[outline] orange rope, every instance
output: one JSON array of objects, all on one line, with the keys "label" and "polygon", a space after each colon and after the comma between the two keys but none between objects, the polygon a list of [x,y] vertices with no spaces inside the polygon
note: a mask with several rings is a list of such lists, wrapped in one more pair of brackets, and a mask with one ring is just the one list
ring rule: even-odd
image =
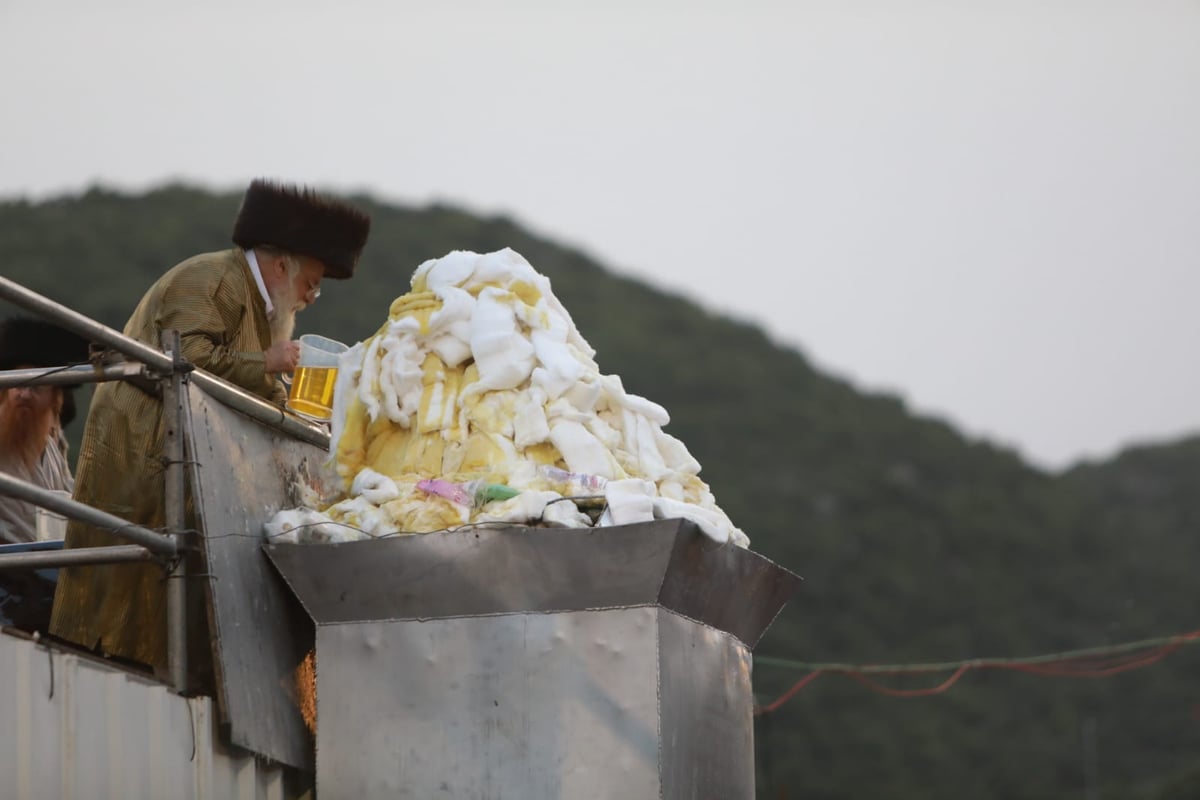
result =
[{"label": "orange rope", "polygon": [[[1173,636],[1109,646],[1026,658],[985,659],[923,664],[893,665],[809,664],[773,658],[757,659],[768,665],[784,666],[812,670],[769,705],[754,708],[755,716],[774,712],[822,674],[844,674],[876,692],[897,697],[926,697],[944,692],[954,685],[965,673],[973,669],[989,669],[1008,670],[1049,677],[1101,678],[1155,664],[1176,651],[1184,644],[1200,641],[1200,630]],[[953,669],[953,674],[939,685],[929,688],[905,690],[887,687],[870,678],[867,674],[915,674],[947,671]]]}]

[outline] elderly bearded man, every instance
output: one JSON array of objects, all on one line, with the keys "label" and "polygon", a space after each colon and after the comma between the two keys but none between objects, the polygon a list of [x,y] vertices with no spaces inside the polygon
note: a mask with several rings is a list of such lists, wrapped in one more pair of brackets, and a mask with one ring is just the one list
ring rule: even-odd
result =
[{"label": "elderly bearded man", "polygon": [[[233,227],[235,249],[196,256],[172,268],[148,290],[126,325],[123,333],[158,348],[162,330],[179,330],[183,358],[262,397],[281,403],[287,398],[278,375],[295,369],[300,347],[291,340],[295,313],[316,299],[322,278],[350,279],[369,232],[369,216],[346,203],[308,191],[258,180],[249,186]],[[75,498],[150,529],[164,527],[163,418],[160,399],[131,384],[115,382],[99,385],[92,402],[80,451]],[[61,570],[49,632],[101,653],[148,665],[161,675],[166,669],[165,581],[162,569],[152,564],[119,564]],[[65,540],[68,548],[121,544],[115,535],[72,521]],[[202,639],[188,648],[197,653],[208,650]],[[203,625],[189,625],[189,633],[203,632]]]},{"label": "elderly bearded man", "polygon": [[[29,385],[0,389],[0,470],[48,490],[71,491],[73,484],[67,453],[67,443],[63,430],[75,417],[74,386]],[[83,339],[62,328],[36,319],[12,318],[0,324],[0,370],[59,367],[87,362],[89,346]],[[11,543],[33,541],[36,537],[35,505],[16,498],[0,496],[0,542]]]}]

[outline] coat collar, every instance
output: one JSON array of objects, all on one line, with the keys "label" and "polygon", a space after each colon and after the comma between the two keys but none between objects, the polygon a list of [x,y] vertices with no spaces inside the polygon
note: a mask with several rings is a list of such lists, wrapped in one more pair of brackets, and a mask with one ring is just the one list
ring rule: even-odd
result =
[{"label": "coat collar", "polygon": [[253,284],[257,289],[257,297],[252,296],[246,297],[252,307],[255,326],[259,340],[263,345],[264,349],[271,344],[270,322],[268,316],[269,300],[264,289],[259,283],[260,277],[251,266],[250,258],[253,254],[236,247],[233,251],[235,260],[241,269],[248,288]]}]

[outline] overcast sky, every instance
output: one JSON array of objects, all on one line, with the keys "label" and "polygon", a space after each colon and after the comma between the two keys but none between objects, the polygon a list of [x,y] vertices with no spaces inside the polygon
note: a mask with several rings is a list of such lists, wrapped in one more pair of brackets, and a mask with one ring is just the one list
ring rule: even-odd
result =
[{"label": "overcast sky", "polygon": [[[536,232],[584,249],[616,269],[753,323],[864,389],[898,391],[918,412],[942,415],[971,435],[988,436],[1046,467],[1111,454],[1122,445],[1200,432],[1200,313],[1200,0],[1055,0],[706,2],[507,0],[503,2],[172,2],[0,0],[0,197],[42,197],[94,184],[141,190],[175,177],[226,190],[262,174],[414,204],[438,199],[513,217]],[[396,295],[407,290],[407,273],[396,276]]]}]

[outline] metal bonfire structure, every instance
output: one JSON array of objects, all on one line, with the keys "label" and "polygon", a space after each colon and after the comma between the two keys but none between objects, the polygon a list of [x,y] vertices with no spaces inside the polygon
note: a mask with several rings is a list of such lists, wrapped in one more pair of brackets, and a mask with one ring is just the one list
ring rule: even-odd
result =
[{"label": "metal bonfire structure", "polygon": [[[0,492],[113,531],[130,544],[105,548],[0,555],[0,570],[157,560],[168,575],[169,686],[188,711],[192,748],[204,747],[209,779],[183,776],[162,796],[233,797],[211,770],[243,771],[246,758],[258,769],[254,781],[238,780],[239,796],[302,796],[316,791],[323,800],[344,797],[568,798],[572,797],[749,798],[754,797],[751,650],[797,587],[798,578],[749,550],[713,543],[685,520],[672,520],[600,529],[477,528],[334,545],[264,545],[261,524],[281,508],[299,505],[301,487],[330,496],[327,432],[182,361],[175,333],[165,333],[160,352],[1,277],[0,296],[126,357],[50,373],[42,370],[0,372],[0,388],[27,382],[154,381],[162,388],[166,418],[167,532],[150,531],[0,473]],[[107,789],[49,773],[75,774],[80,747],[71,720],[87,718],[86,710],[52,710],[63,759],[35,758],[30,787],[58,786],[60,796],[108,796],[138,796],[111,771]],[[213,699],[185,697],[188,656],[186,629],[207,625],[216,675]],[[317,704],[315,742],[301,714],[295,675],[315,649]],[[207,572],[188,576],[182,553],[199,548]],[[197,736],[196,717],[207,715],[211,701],[217,736]],[[198,531],[185,530],[185,498],[193,497]],[[57,643],[49,658],[83,658],[89,657]],[[75,693],[73,703],[98,706],[106,700]],[[188,603],[187,592],[202,592],[204,604]],[[200,606],[205,619],[188,619],[188,608]],[[146,680],[145,693],[164,689]]]}]

